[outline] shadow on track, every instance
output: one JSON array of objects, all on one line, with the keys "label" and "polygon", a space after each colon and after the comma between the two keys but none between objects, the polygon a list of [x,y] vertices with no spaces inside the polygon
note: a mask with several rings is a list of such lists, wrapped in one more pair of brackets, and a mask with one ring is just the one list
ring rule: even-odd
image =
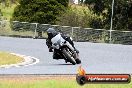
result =
[{"label": "shadow on track", "polygon": [[72,64],[53,64],[56,65],[74,65]]},{"label": "shadow on track", "polygon": [[71,66],[69,65],[74,66],[74,65],[69,63],[67,64],[63,63],[65,64],[47,64],[37,65],[40,66]]}]

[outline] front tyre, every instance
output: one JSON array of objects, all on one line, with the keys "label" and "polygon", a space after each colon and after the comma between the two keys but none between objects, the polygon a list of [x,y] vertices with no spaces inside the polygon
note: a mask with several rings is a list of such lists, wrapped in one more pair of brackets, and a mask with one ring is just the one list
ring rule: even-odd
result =
[{"label": "front tyre", "polygon": [[80,59],[76,59],[76,63],[79,64],[81,64],[81,60]]},{"label": "front tyre", "polygon": [[64,49],[62,50],[64,51],[62,51],[65,57],[66,58],[67,58],[69,62],[71,62],[74,66],[76,63],[76,62],[74,58],[69,54],[69,52]]}]

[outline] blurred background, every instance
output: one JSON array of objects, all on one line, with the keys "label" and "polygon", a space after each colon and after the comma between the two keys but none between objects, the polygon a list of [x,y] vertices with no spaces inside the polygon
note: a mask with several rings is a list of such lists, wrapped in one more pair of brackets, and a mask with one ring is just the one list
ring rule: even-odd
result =
[{"label": "blurred background", "polygon": [[86,42],[103,43],[124,44],[132,44],[132,0],[79,0],[0,0],[0,36],[22,37],[27,38],[35,38],[33,39],[42,38],[47,38],[46,31],[49,27],[53,27],[54,28],[58,31],[73,37],[74,41],[80,42]]}]

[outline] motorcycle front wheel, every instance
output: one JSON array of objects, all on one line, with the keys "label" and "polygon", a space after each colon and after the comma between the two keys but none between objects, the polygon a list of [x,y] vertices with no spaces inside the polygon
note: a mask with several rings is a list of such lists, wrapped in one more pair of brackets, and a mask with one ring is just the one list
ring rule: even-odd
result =
[{"label": "motorcycle front wheel", "polygon": [[62,51],[65,57],[65,59],[66,57],[68,61],[74,65],[76,64],[76,62],[74,58],[70,55],[69,51],[66,51],[64,48],[63,51]]}]

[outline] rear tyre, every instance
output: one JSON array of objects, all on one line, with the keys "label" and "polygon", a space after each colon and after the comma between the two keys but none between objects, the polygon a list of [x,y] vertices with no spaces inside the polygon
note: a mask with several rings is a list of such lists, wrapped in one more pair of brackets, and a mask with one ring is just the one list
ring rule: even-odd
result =
[{"label": "rear tyre", "polygon": [[64,55],[68,60],[70,62],[74,65],[76,64],[76,62],[74,58],[64,49],[63,48],[63,53]]}]

